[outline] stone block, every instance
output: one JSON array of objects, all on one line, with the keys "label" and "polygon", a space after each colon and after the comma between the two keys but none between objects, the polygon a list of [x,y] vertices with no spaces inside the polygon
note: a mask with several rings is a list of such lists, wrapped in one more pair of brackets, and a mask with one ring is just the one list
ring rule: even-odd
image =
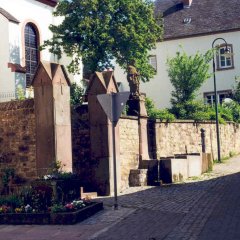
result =
[{"label": "stone block", "polygon": [[212,170],[213,165],[213,161],[211,153],[202,153],[202,171],[203,173],[209,171],[207,170]]},{"label": "stone block", "polygon": [[146,169],[148,170],[147,175],[147,184],[151,186],[153,186],[158,185],[159,177],[159,161],[157,160],[143,160],[141,161],[140,162],[140,169]]},{"label": "stone block", "polygon": [[188,178],[188,162],[186,158],[170,158],[172,159],[166,158],[168,159],[161,159],[160,162],[160,178],[163,182],[164,183],[169,183],[180,182]]},{"label": "stone block", "polygon": [[22,152],[27,152],[29,150],[29,146],[26,146],[23,145],[19,146],[19,151]]},{"label": "stone block", "polygon": [[129,181],[129,185],[130,187],[141,186],[147,186],[147,174],[148,170],[146,169],[139,169],[135,170],[130,170]]},{"label": "stone block", "polygon": [[197,154],[195,155],[187,155],[188,169],[188,177],[199,176],[202,174],[202,159],[200,155],[201,154]]}]

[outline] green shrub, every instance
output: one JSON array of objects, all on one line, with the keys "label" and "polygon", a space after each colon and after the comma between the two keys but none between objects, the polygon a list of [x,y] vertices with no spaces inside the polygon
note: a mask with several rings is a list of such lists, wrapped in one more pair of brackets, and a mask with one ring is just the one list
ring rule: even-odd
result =
[{"label": "green shrub", "polygon": [[230,120],[238,123],[240,122],[240,105],[239,103],[235,101],[230,101],[232,102],[227,102],[223,103],[222,107],[225,109],[226,109],[230,112],[232,116],[232,120]]},{"label": "green shrub", "polygon": [[17,99],[20,100],[25,100],[26,99],[25,92],[25,91],[22,85],[18,85],[17,88],[16,93],[17,91]]},{"label": "green shrub", "polygon": [[10,180],[11,177],[12,179],[15,175],[15,170],[11,168],[7,168],[3,170],[2,178],[2,182],[3,186],[6,186],[4,187],[8,186],[8,184]]},{"label": "green shrub", "polygon": [[72,83],[70,87],[70,99],[71,105],[76,106],[81,105],[83,101],[83,96],[84,92],[83,88],[76,84],[77,83]]},{"label": "green shrub", "polygon": [[54,213],[62,212],[66,212],[66,210],[65,206],[64,206],[61,204],[54,204],[51,208],[51,212]]},{"label": "green shrub", "polygon": [[192,100],[193,101],[189,101],[182,103],[174,104],[170,110],[171,113],[175,115],[177,119],[187,119],[194,120],[198,121],[209,120],[214,117],[214,112],[212,108],[209,106],[200,101]]},{"label": "green shrub", "polygon": [[150,98],[146,98],[145,104],[148,116],[151,119],[158,119],[162,121],[168,121],[170,122],[174,120],[175,119],[174,115],[170,113],[168,109],[159,109],[155,108],[154,102]]},{"label": "green shrub", "polygon": [[22,202],[21,198],[15,195],[10,195],[8,196],[0,197],[0,206],[4,205],[9,206],[11,206],[14,210],[14,208],[19,207],[21,206],[23,202]]}]

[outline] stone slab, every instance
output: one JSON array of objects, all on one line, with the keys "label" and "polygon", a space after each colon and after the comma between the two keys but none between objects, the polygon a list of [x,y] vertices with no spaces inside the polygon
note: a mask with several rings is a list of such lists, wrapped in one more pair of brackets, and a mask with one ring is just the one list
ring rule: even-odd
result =
[{"label": "stone slab", "polygon": [[163,182],[164,183],[171,183],[183,181],[183,180],[188,178],[188,162],[186,158],[180,158],[174,159],[176,158],[172,158],[170,159],[162,159],[160,162],[160,178]]},{"label": "stone slab", "polygon": [[199,155],[189,155],[187,156],[188,168],[188,177],[200,176],[202,173],[202,157]]}]

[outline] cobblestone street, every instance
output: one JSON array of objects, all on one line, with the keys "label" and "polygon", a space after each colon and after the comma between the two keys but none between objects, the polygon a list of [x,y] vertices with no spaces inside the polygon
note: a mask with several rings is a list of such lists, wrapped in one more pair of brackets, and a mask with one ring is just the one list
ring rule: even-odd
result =
[{"label": "cobblestone street", "polygon": [[79,224],[68,226],[15,226],[5,225],[0,226],[0,240],[48,240],[52,239],[65,240],[63,239],[73,240],[77,239],[84,240],[128,240],[132,239],[145,240],[175,240],[179,239],[184,240],[216,240],[214,239],[235,240],[240,239],[240,193],[239,189],[240,177],[240,157],[235,157],[223,163],[214,165],[214,169],[211,173],[207,173],[198,178],[190,179],[181,184],[168,185],[160,187],[148,187],[130,188],[123,192],[119,197],[119,210],[113,210],[113,198],[101,198],[100,200],[104,202],[105,210]]}]

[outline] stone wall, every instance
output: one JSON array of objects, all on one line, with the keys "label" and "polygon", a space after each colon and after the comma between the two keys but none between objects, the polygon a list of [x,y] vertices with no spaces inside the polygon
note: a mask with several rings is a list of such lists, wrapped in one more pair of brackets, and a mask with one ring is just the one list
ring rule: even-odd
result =
[{"label": "stone wall", "polygon": [[72,108],[71,114],[72,134],[72,146],[73,166],[73,170],[74,172],[84,176],[86,172],[86,168],[89,168],[88,164],[90,157],[90,134],[89,117],[88,112],[87,105],[83,105],[81,106],[76,108]]},{"label": "stone wall", "polygon": [[36,169],[36,141],[35,124],[34,103],[33,99],[22,101],[13,101],[5,103],[0,103],[0,173],[7,168],[14,168],[17,174],[24,178],[29,179],[36,177],[37,174]]},{"label": "stone wall", "polygon": [[[201,153],[201,134],[200,130],[201,128],[205,129],[206,141],[206,152],[213,154],[213,159],[217,159],[216,127],[214,121],[203,122],[201,123],[197,123],[193,121],[178,121],[170,123],[159,122],[157,121],[155,125],[156,138],[157,158],[171,156],[174,154],[191,153]],[[240,129],[238,124],[230,123],[220,124],[220,133],[221,153],[221,157],[226,157],[234,153],[240,153]]]},{"label": "stone wall", "polygon": [[124,117],[126,118],[122,118],[119,120],[120,150],[120,156],[121,166],[120,164],[121,172],[121,188],[123,189],[128,187],[129,185],[129,174],[131,169],[138,169],[139,163],[139,140],[138,123],[138,119],[135,117]]}]

